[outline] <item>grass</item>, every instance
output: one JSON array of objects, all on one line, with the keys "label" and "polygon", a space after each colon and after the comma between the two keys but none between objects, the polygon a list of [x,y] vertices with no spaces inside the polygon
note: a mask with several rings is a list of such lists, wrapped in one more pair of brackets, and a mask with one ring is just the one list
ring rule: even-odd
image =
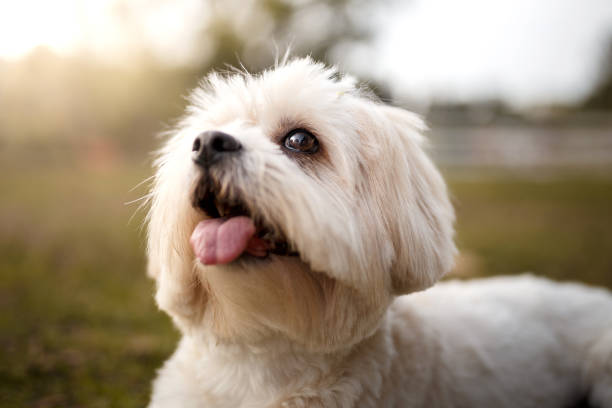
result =
[{"label": "grass", "polygon": [[[124,202],[137,198],[139,193],[128,191],[151,172],[144,163],[97,168],[78,163],[33,165],[6,161],[0,165],[0,278],[0,407],[141,407],[146,404],[154,371],[172,352],[178,337],[168,318],[156,309],[152,296],[154,285],[145,275],[144,235],[140,229],[142,213],[129,222],[136,206],[125,206]],[[449,173],[450,185],[457,211],[457,239],[462,255],[457,273],[469,276],[481,276],[529,271],[559,279],[570,279],[612,287],[612,179],[599,177],[571,176],[535,181],[524,178],[508,177],[475,180],[454,178]]]},{"label": "grass", "polygon": [[612,180],[606,176],[566,175],[562,177],[535,180],[522,177],[510,177],[470,181],[449,179],[457,214],[457,242],[464,257],[459,260],[468,259],[468,276],[482,276],[531,272],[561,280],[573,280],[612,288]]},{"label": "grass", "polygon": [[152,297],[153,283],[145,277],[143,235],[140,230],[141,214],[128,222],[136,207],[123,204],[138,195],[127,193],[149,170],[143,167],[121,167],[110,170],[54,168],[5,172],[1,180],[0,223],[3,232],[0,238],[0,300],[3,312],[0,321],[2,363],[0,367],[0,407],[140,407],[145,405],[154,371],[171,352],[177,337],[167,317],[156,310]]}]

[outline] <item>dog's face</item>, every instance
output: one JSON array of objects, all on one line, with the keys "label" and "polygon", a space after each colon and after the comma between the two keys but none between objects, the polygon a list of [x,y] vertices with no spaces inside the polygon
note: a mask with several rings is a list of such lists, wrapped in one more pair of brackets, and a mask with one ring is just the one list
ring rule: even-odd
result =
[{"label": "dog's face", "polygon": [[158,280],[158,304],[171,314],[183,330],[213,333],[218,341],[257,343],[273,336],[283,336],[310,349],[329,350],[356,342],[373,331],[394,295],[429,287],[450,268],[455,250],[452,238],[453,213],[442,178],[420,147],[422,123],[408,112],[376,103],[356,89],[352,80],[307,59],[297,59],[257,76],[237,74],[227,77],[209,76],[207,83],[193,93],[188,114],[161,152],[152,197],[149,225],[149,273]]}]

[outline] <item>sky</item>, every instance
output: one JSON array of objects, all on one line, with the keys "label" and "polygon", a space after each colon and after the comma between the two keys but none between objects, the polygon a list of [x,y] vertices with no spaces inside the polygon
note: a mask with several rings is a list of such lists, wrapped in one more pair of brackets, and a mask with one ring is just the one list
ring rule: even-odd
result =
[{"label": "sky", "polygon": [[[190,53],[196,54],[195,37],[202,26],[208,23],[205,2],[197,0],[157,1],[155,7],[146,7],[152,0],[0,0],[0,58],[12,60],[19,58],[38,46],[45,46],[60,54],[69,54],[84,50],[112,62],[127,59],[141,48],[144,43],[160,56],[166,56],[168,61],[188,61]],[[130,22],[137,22],[138,26],[119,24],[122,13],[135,13],[139,19],[131,19]]]},{"label": "sky", "polygon": [[[381,7],[366,23],[373,24],[375,35],[373,46],[367,56],[357,48],[340,54],[346,60],[338,62],[344,67],[389,82],[395,93],[425,103],[435,100],[466,101],[500,97],[512,105],[519,107],[553,103],[570,103],[578,100],[590,91],[598,75],[605,41],[612,39],[612,0],[420,0],[402,1],[398,0]],[[187,62],[195,55],[205,54],[206,45],[196,44],[195,39],[205,25],[211,23],[204,2],[196,0],[178,0],[158,3],[161,7],[147,9],[148,0],[134,0],[122,2],[118,0],[22,0],[18,1],[0,0],[0,59],[18,59],[37,46],[44,45],[59,53],[68,54],[84,49],[113,61],[125,61],[144,40],[161,60],[176,63]],[[115,24],[117,4],[121,4],[123,12],[140,14],[139,25],[133,29]]]},{"label": "sky", "polygon": [[458,101],[490,98],[500,94],[511,104],[518,106],[577,101],[589,92],[598,77],[606,41],[612,46],[612,0],[413,0],[392,16],[378,35],[376,46],[379,61],[374,71],[378,78],[393,77],[400,93],[406,93],[418,100],[426,100],[436,97]]}]

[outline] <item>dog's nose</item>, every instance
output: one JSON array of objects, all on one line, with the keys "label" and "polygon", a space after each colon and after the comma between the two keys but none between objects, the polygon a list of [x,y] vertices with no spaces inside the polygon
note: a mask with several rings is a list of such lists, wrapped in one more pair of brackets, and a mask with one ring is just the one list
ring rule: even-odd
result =
[{"label": "dog's nose", "polygon": [[240,142],[230,135],[219,131],[205,131],[196,137],[193,143],[192,152],[192,158],[195,163],[204,166],[208,166],[231,154],[234,154],[238,152],[243,148]]}]

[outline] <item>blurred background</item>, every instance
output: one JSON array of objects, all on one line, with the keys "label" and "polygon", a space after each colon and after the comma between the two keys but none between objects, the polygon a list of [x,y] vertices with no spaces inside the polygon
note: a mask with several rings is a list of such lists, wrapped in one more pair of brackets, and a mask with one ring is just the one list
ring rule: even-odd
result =
[{"label": "blurred background", "polygon": [[612,287],[612,3],[608,0],[378,0],[223,0],[64,0],[44,1],[0,2],[0,372],[0,407],[141,407],[146,404],[154,371],[172,351],[178,337],[167,317],[155,309],[152,283],[145,275],[143,212],[137,209],[151,173],[151,153],[161,142],[155,135],[172,125],[185,107],[185,96],[209,70],[241,64],[254,72],[267,66],[291,44],[294,55],[310,55],[356,74],[384,100],[420,113],[430,124],[431,153],[447,178],[457,212],[457,241],[462,252],[452,276],[465,278],[530,271],[553,278]]}]

